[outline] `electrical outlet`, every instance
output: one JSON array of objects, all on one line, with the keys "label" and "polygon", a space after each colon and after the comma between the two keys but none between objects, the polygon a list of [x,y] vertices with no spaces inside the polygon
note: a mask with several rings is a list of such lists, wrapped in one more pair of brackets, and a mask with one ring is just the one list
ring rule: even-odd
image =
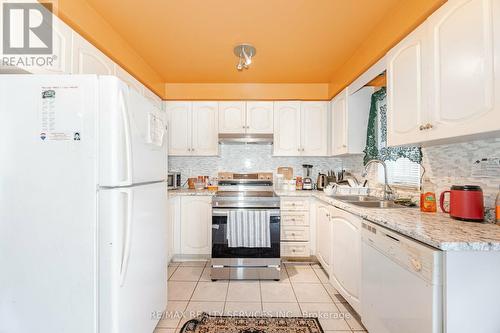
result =
[{"label": "electrical outlet", "polygon": [[471,175],[473,177],[493,177],[497,178],[500,177],[500,157],[492,157],[490,158],[483,158],[474,162],[472,166]]}]

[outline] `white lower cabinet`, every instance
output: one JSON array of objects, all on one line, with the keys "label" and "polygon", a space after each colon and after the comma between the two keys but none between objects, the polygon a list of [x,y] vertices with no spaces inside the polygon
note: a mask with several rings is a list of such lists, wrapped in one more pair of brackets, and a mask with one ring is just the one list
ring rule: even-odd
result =
[{"label": "white lower cabinet", "polygon": [[329,274],[330,282],[357,312],[360,313],[360,295],[361,273],[361,232],[362,218],[334,207],[330,207],[329,213],[330,213],[329,219],[331,231],[331,236],[330,240],[331,248],[331,257]]},{"label": "white lower cabinet", "polygon": [[168,257],[170,261],[172,257],[193,256],[209,256],[211,252],[212,208],[211,209],[212,196],[174,196],[169,198],[168,203],[168,220],[167,220],[169,235],[168,234],[169,246],[169,250]]},{"label": "white lower cabinet", "polygon": [[310,205],[309,198],[286,197],[282,197],[280,205],[281,211],[281,257],[308,257],[311,255],[310,246],[310,242],[309,209]]},{"label": "white lower cabinet", "polygon": [[327,273],[330,274],[332,245],[332,226],[330,220],[330,214],[331,206],[327,204],[318,204],[316,210],[316,219],[317,241],[316,256],[318,260]]},{"label": "white lower cabinet", "polygon": [[188,255],[209,255],[211,252],[211,231],[212,219],[211,206],[212,198],[209,196],[186,196],[181,198],[181,254]]},{"label": "white lower cabinet", "polygon": [[169,263],[175,254],[180,252],[180,238],[177,236],[180,235],[180,197],[172,197],[168,199],[167,214],[168,214],[167,223],[167,228],[168,232],[167,237],[167,257]]}]

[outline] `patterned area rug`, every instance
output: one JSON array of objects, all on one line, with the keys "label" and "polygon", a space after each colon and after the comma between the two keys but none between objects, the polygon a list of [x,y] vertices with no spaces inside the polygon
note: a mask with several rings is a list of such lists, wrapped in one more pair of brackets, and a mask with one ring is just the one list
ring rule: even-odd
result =
[{"label": "patterned area rug", "polygon": [[317,318],[304,318],[300,317],[290,318],[264,317],[243,317],[221,316],[213,316],[203,313],[197,318],[188,321],[183,326],[180,333],[324,333],[324,332]]}]

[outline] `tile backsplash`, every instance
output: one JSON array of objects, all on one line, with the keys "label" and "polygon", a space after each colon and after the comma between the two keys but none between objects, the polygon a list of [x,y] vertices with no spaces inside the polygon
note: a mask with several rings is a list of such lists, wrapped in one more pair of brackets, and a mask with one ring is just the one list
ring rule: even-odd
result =
[{"label": "tile backsplash", "polygon": [[[295,175],[303,175],[302,164],[309,164],[313,165],[312,177],[315,181],[318,172],[325,172],[329,170],[339,170],[343,168],[354,173],[361,180],[360,175],[363,169],[363,156],[359,155],[343,157],[272,157],[272,145],[220,145],[220,156],[210,157],[169,157],[169,170],[182,172],[183,182],[190,176],[204,175],[216,176],[219,171],[244,172],[275,172],[278,166],[288,166],[293,167]],[[426,169],[427,175],[436,188],[437,195],[443,191],[448,189],[454,184],[474,184],[482,187],[485,198],[485,205],[488,211],[487,218],[492,221],[492,210],[500,182],[500,174],[492,174],[488,177],[478,176],[473,173],[475,162],[484,158],[500,158],[500,138],[491,139],[428,147],[423,147],[423,164]],[[418,189],[396,188],[397,196],[408,196],[418,199]],[[375,189],[380,189],[377,179],[376,168],[372,168],[368,176],[369,186]]]},{"label": "tile backsplash", "polygon": [[242,173],[247,172],[276,172],[276,169],[281,166],[292,167],[294,171],[294,175],[303,175],[303,171],[302,164],[313,164],[312,177],[315,180],[318,173],[332,169],[341,169],[343,161],[339,158],[327,157],[273,157],[272,154],[273,145],[220,145],[220,152],[219,156],[202,157],[169,157],[169,171],[180,171],[182,174],[183,183],[188,177],[201,175],[216,176],[219,171],[224,171]]},{"label": "tile backsplash", "polygon": [[[479,176],[474,173],[474,169],[476,162],[486,158],[490,159],[495,158],[500,158],[500,138],[493,138],[493,139],[481,140],[454,144],[431,146],[422,148],[423,154],[423,159],[422,163],[426,170],[426,175],[435,186],[437,197],[442,191],[449,190],[452,185],[461,185],[468,184],[481,186],[485,200],[486,218],[490,222],[494,220],[494,206],[500,183],[500,172],[490,173],[490,177]],[[420,192],[416,189],[407,189],[399,187],[394,189],[399,197],[411,197],[417,200]],[[348,157],[352,161],[348,164],[354,167],[352,170],[355,175],[360,175],[363,169],[362,162],[362,157],[358,156]],[[372,168],[368,175],[368,186],[382,189],[378,181],[376,168]]]}]

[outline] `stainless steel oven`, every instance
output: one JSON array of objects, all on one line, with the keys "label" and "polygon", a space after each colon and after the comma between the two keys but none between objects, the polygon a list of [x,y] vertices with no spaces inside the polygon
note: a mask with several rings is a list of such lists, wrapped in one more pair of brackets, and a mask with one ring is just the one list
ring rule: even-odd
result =
[{"label": "stainless steel oven", "polygon": [[[226,279],[270,279],[279,280],[281,267],[280,252],[280,201],[272,189],[272,181],[268,180],[228,180],[219,182],[220,191],[214,196],[212,206],[212,243],[211,280]],[[241,210],[267,211],[269,216],[270,247],[230,247],[228,239],[228,215],[230,211],[243,211]]]}]

